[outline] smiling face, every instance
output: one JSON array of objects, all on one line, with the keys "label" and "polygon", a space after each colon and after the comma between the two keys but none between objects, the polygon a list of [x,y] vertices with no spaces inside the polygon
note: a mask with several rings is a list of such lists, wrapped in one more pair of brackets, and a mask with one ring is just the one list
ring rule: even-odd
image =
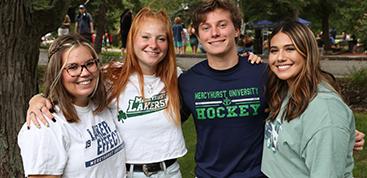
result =
[{"label": "smiling face", "polygon": [[168,49],[167,31],[164,24],[159,20],[151,18],[147,18],[140,26],[134,38],[134,53],[138,59],[139,64],[143,72],[143,74],[150,75],[154,74],[157,66],[160,61],[163,60],[167,53]]},{"label": "smiling face", "polygon": [[236,29],[231,19],[230,12],[222,9],[216,9],[206,14],[206,20],[199,25],[198,32],[198,36],[200,41],[207,53],[208,57],[213,56],[226,56],[234,52],[236,55],[236,44],[235,39],[239,34],[239,29]]},{"label": "smiling face", "polygon": [[296,47],[293,42],[289,36],[282,32],[279,32],[271,38],[270,46],[269,61],[269,65],[271,70],[276,74],[279,79],[283,80],[287,80],[288,84],[297,76],[305,65],[305,59],[296,49]]},{"label": "smiling face", "polygon": [[[93,72],[88,71],[84,66],[79,76],[73,77],[70,75],[66,69],[63,69],[62,74],[62,83],[66,90],[73,98],[73,104],[80,106],[86,106],[89,100],[88,97],[92,94],[95,89],[97,83],[98,69]],[[66,61],[65,68],[80,65],[92,65],[90,60],[94,60],[90,50],[84,46],[79,46],[74,48],[70,51],[65,52],[62,56],[62,62],[65,63]]]}]

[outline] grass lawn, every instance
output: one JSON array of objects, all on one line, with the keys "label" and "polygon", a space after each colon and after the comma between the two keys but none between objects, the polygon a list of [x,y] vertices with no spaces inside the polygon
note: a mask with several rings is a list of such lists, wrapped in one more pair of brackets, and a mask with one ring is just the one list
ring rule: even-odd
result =
[{"label": "grass lawn", "polygon": [[[194,169],[195,167],[194,156],[196,140],[196,135],[194,123],[192,118],[191,118],[183,124],[183,130],[187,148],[188,149],[188,153],[184,157],[179,159],[181,170],[183,177],[184,178],[193,178],[194,176]],[[355,163],[353,174],[355,178],[367,178],[367,146],[365,146],[363,151],[357,152],[354,153]],[[355,113],[356,121],[356,128],[361,131],[365,133],[367,133],[367,113]]]}]

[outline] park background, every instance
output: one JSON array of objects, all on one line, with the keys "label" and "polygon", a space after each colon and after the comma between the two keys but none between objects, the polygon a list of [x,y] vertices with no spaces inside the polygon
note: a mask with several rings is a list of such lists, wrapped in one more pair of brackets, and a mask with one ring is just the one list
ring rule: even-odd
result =
[{"label": "park background", "polygon": [[[16,136],[25,119],[26,111],[30,97],[40,91],[44,66],[38,64],[40,47],[48,47],[44,42],[46,34],[50,34],[51,40],[56,34],[57,29],[60,25],[65,14],[69,14],[73,24],[80,4],[85,3],[89,13],[93,15],[96,32],[96,42],[94,46],[96,50],[101,56],[104,63],[112,59],[118,60],[121,58],[120,53],[113,50],[119,47],[118,31],[119,27],[119,17],[124,10],[128,8],[135,13],[144,6],[149,6],[156,9],[165,9],[172,20],[176,16],[183,18],[185,24],[190,23],[190,15],[198,0],[91,0],[87,1],[75,0],[19,0],[15,1],[0,1],[0,8],[0,83],[0,178],[23,177],[22,165],[18,147],[16,143]],[[340,37],[341,32],[353,34],[357,37],[359,45],[363,46],[367,41],[367,1],[362,0],[239,0],[234,0],[243,13],[243,21],[246,27],[243,31],[249,31],[255,36],[256,30],[250,25],[265,20],[276,22],[286,18],[294,19],[303,18],[310,22],[310,28],[316,33],[323,32],[324,52],[328,54],[337,55],[344,54],[352,56],[359,55],[364,56],[365,47],[357,55],[351,51],[347,45],[332,45],[329,39],[330,29],[335,29]],[[351,71],[351,74],[339,79],[344,96],[354,111],[357,123],[356,127],[367,134],[367,68],[356,71]],[[196,139],[195,134],[195,128],[191,118],[183,127],[186,143],[189,151],[187,155],[180,160],[182,173],[184,178],[194,177],[194,156]],[[367,151],[355,152],[356,164],[353,175],[357,178],[367,178]],[[272,27],[265,27],[255,39],[255,48],[260,47],[265,36]],[[103,49],[102,37],[107,30],[114,37],[110,46]]]}]

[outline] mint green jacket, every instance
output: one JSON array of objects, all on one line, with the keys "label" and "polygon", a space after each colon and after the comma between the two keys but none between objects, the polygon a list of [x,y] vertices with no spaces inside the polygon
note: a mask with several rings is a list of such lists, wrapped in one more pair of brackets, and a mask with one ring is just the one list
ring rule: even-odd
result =
[{"label": "mint green jacket", "polygon": [[265,128],[265,134],[262,163],[262,172],[270,178],[352,178],[352,172],[354,164],[353,157],[353,148],[355,141],[355,120],[352,112],[349,108],[336,93],[326,87],[326,85],[320,84],[318,87],[318,94],[309,104],[306,110],[297,118],[290,121],[281,121],[280,117],[283,112],[288,101],[288,97],[283,101],[280,113],[274,122],[267,122]]}]

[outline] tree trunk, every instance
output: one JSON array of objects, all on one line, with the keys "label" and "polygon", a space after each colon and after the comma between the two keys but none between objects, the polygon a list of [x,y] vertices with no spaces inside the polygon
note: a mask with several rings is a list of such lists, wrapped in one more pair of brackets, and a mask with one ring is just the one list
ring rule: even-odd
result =
[{"label": "tree trunk", "polygon": [[[40,11],[32,9],[32,1],[24,0],[19,0],[15,1],[1,1],[0,4],[0,45],[0,124],[0,178],[14,178],[23,177],[22,163],[17,144],[17,135],[26,117],[26,110],[28,106],[28,101],[34,94],[38,92],[37,75],[36,70],[38,62],[39,53],[40,37],[46,32],[56,28],[59,23],[55,23],[56,19],[62,19],[63,13],[57,10],[69,5],[69,1],[62,1],[63,6],[56,9],[49,8],[50,12],[55,13],[60,13],[60,16],[55,15],[54,17],[46,16],[49,20],[43,21],[42,15],[49,15],[46,10]],[[49,4],[54,5],[60,5],[61,0],[57,0]],[[47,23],[49,21],[53,22]]]},{"label": "tree trunk", "polygon": [[322,39],[324,43],[324,47],[325,51],[329,51],[331,48],[331,43],[329,35],[329,14],[325,14],[327,13],[323,14],[322,19],[321,17],[322,25],[322,30],[323,32]]},{"label": "tree trunk", "polygon": [[331,42],[329,36],[329,17],[331,13],[330,6],[330,4],[329,3],[325,1],[321,1],[320,3],[320,7],[319,7],[322,11],[324,13],[320,13],[322,28],[323,33],[322,36],[322,40],[324,44],[324,47],[325,51],[329,51],[331,48]]},{"label": "tree trunk", "polygon": [[106,25],[107,20],[106,16],[107,10],[106,4],[102,3],[100,5],[96,14],[96,37],[94,47],[97,53],[100,54],[102,49],[102,42],[103,36],[105,32],[107,24]]}]

